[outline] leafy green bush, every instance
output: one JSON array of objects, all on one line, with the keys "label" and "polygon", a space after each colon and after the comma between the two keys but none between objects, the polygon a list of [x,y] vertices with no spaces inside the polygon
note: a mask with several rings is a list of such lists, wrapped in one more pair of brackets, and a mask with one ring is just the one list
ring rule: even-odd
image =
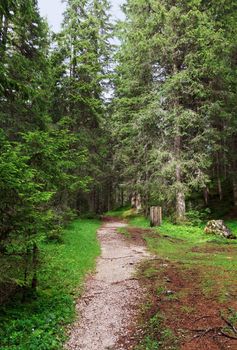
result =
[{"label": "leafy green bush", "polygon": [[55,227],[51,230],[48,232],[47,236],[47,240],[48,242],[63,243],[63,228],[60,226],[56,226],[58,227]]},{"label": "leafy green bush", "polygon": [[202,225],[204,221],[207,221],[210,216],[211,212],[209,208],[204,209],[206,210],[192,210],[188,211],[186,215],[189,223],[194,226],[198,226]]}]

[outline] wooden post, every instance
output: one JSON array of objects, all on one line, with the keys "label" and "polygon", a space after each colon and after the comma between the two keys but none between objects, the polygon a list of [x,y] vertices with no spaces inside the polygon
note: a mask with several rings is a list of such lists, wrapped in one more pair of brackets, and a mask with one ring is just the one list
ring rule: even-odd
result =
[{"label": "wooden post", "polygon": [[159,206],[152,206],[150,209],[150,226],[153,227],[157,226],[161,226],[162,222],[162,208]]}]

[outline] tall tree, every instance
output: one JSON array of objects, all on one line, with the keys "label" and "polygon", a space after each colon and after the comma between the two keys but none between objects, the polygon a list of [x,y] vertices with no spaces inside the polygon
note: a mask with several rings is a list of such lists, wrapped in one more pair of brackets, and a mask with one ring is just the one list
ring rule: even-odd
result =
[{"label": "tall tree", "polygon": [[54,98],[52,106],[52,113],[56,121],[66,117],[70,125],[71,131],[77,136],[79,145],[85,146],[88,151],[90,159],[88,163],[88,168],[84,170],[93,180],[89,202],[91,211],[99,209],[100,205],[100,200],[97,195],[101,190],[104,174],[104,160],[107,155],[107,142],[104,130],[106,116],[105,103],[105,94],[110,64],[111,45],[109,39],[111,35],[111,27],[108,14],[109,6],[107,0],[85,0],[83,1],[73,0],[67,2],[67,7],[64,20],[62,32],[57,36],[58,45],[53,56],[53,60],[60,63],[60,69],[56,69],[54,74],[55,82]]},{"label": "tall tree", "polygon": [[[125,7],[126,18],[121,35],[122,44],[119,55],[119,63],[115,107],[120,120],[115,131],[122,142],[123,151],[127,149],[131,166],[124,171],[125,176],[129,170],[134,183],[138,183],[145,179],[153,185],[147,186],[149,195],[157,201],[165,200],[167,204],[171,198],[176,200],[176,217],[179,222],[185,219],[186,205],[185,200],[194,190],[205,190],[210,179],[209,174],[210,165],[216,163],[220,145],[220,136],[223,132],[222,126],[228,113],[225,103],[233,97],[228,78],[231,72],[229,62],[233,48],[233,42],[228,35],[229,29],[220,27],[220,19],[224,12],[220,7],[216,6],[216,11],[214,16],[212,3],[199,1],[183,1],[177,4],[173,1],[156,1],[130,0]],[[232,5],[230,17],[234,14]],[[219,178],[219,193],[221,183]],[[123,136],[119,130],[124,131]],[[136,54],[134,58],[134,47]],[[145,148],[145,155],[142,160]]]},{"label": "tall tree", "polygon": [[1,101],[0,110],[0,126],[5,129],[12,139],[16,138],[16,133],[37,128],[43,130],[45,127],[47,111],[48,91],[48,67],[47,60],[48,42],[47,25],[40,16],[38,11],[37,2],[33,0],[25,1],[2,1],[0,9],[0,24],[1,28],[0,43],[0,71],[1,69],[0,96]]},{"label": "tall tree", "polygon": [[[0,167],[1,181],[0,186],[1,204],[0,237],[1,285],[0,294],[6,284],[12,286],[20,285],[25,290],[29,288],[36,289],[37,285],[37,272],[39,257],[39,242],[53,229],[59,231],[71,215],[67,208],[59,207],[58,202],[62,203],[62,192],[73,193],[79,190],[85,190],[89,179],[83,172],[74,174],[75,169],[86,166],[87,152],[84,146],[78,147],[78,142],[64,121],[54,124],[48,116],[49,110],[49,103],[52,95],[49,91],[53,81],[48,56],[48,37],[47,26],[39,14],[36,0],[14,2],[8,1],[1,3],[0,14],[2,30],[0,38],[1,46],[0,67],[2,71],[0,87],[1,91],[0,119],[1,123],[0,138],[1,158]],[[72,202],[68,207],[73,207]]]}]

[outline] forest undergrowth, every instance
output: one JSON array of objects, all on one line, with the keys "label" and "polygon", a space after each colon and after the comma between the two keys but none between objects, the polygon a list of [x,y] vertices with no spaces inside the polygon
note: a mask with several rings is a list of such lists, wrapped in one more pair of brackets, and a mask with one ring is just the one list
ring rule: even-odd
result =
[{"label": "forest undergrowth", "polygon": [[96,238],[96,232],[101,222],[95,220],[80,219],[75,221],[64,231],[61,242],[43,243],[41,247],[42,252],[41,265],[39,271],[39,280],[40,282],[36,297],[22,304],[20,295],[16,295],[10,304],[1,306],[0,313],[0,350],[57,350],[61,349],[66,338],[66,325],[72,322],[75,316],[75,299],[80,296],[83,289],[83,284],[86,273],[94,269],[95,265],[95,259],[99,255],[100,251],[99,245]]}]

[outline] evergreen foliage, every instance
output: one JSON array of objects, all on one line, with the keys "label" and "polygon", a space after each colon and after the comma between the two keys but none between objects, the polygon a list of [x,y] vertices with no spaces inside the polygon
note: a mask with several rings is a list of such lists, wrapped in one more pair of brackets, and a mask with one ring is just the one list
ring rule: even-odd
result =
[{"label": "evergreen foliage", "polygon": [[[88,195],[84,195],[80,192],[75,198],[78,208],[86,209],[92,212],[99,212],[104,209],[105,202],[101,194],[106,191],[105,171],[109,169],[104,165],[109,155],[107,145],[109,137],[105,130],[107,116],[105,100],[105,94],[107,86],[111,63],[110,64],[111,45],[109,40],[111,36],[111,26],[108,13],[109,5],[107,0],[88,0],[84,1],[74,0],[68,2],[63,24],[62,31],[56,36],[57,46],[52,57],[52,62],[55,69],[53,69],[54,83],[54,91],[52,103],[52,115],[54,120],[59,121],[67,120],[70,129],[78,141],[77,149],[83,145],[87,151],[88,157],[88,163],[84,170],[91,180]],[[75,174],[79,175],[76,169]]]},{"label": "evergreen foliage", "polygon": [[[233,21],[236,17],[236,6],[233,1],[225,2],[225,10],[215,2],[189,1],[176,2],[172,1],[155,1],[129,0],[123,8],[127,18],[118,28],[121,45],[117,56],[118,63],[116,81],[116,94],[114,102],[114,112],[113,129],[119,140],[115,161],[120,167],[123,162],[122,179],[131,192],[138,192],[142,195],[145,208],[154,203],[159,203],[170,209],[176,204],[176,217],[179,222],[186,219],[186,200],[195,194],[204,192],[206,204],[208,206],[208,192],[215,195],[217,188],[221,201],[224,195],[222,187],[224,182],[230,184],[236,176],[233,172],[234,157],[232,151],[236,136],[235,126],[236,110],[233,102],[236,98],[236,64],[234,60],[236,49],[236,26]],[[129,161],[131,167],[126,167]]]},{"label": "evergreen foliage", "polygon": [[109,10],[110,6],[108,0],[67,0],[62,29],[58,34],[50,33],[46,22],[40,17],[37,0],[1,0],[0,5],[0,253],[0,301],[5,302],[10,295],[20,288],[24,300],[31,291],[37,291],[39,265],[41,261],[40,247],[42,242],[60,241],[62,228],[75,216],[86,212],[89,217],[128,203],[129,198],[135,203],[141,198],[142,208],[147,215],[151,205],[162,205],[166,213],[175,216],[176,221],[184,221],[201,210],[207,214],[209,206],[218,218],[231,211],[236,215],[237,210],[237,124],[236,120],[237,74],[237,26],[237,4],[232,0],[207,1],[197,0],[128,0],[123,7],[126,19],[117,23],[116,34],[119,40],[119,45],[114,56],[112,40],[113,30],[110,20]]},{"label": "evergreen foliage", "polygon": [[38,270],[41,260],[40,245],[42,241],[51,240],[61,241],[61,231],[85,206],[94,211],[102,211],[103,198],[97,199],[96,194],[104,190],[106,180],[104,180],[105,160],[108,154],[104,130],[106,114],[104,98],[110,62],[110,45],[109,40],[111,29],[107,12],[109,7],[106,0],[97,1],[68,1],[62,32],[55,37],[54,48],[50,48],[50,36],[47,24],[39,15],[37,1],[33,0],[20,1],[3,1],[0,5],[0,69],[1,73],[0,90],[0,150],[0,192],[1,196],[0,211],[0,259],[1,263],[0,292],[0,302],[4,302],[20,288],[23,300],[36,291],[38,283]]}]

